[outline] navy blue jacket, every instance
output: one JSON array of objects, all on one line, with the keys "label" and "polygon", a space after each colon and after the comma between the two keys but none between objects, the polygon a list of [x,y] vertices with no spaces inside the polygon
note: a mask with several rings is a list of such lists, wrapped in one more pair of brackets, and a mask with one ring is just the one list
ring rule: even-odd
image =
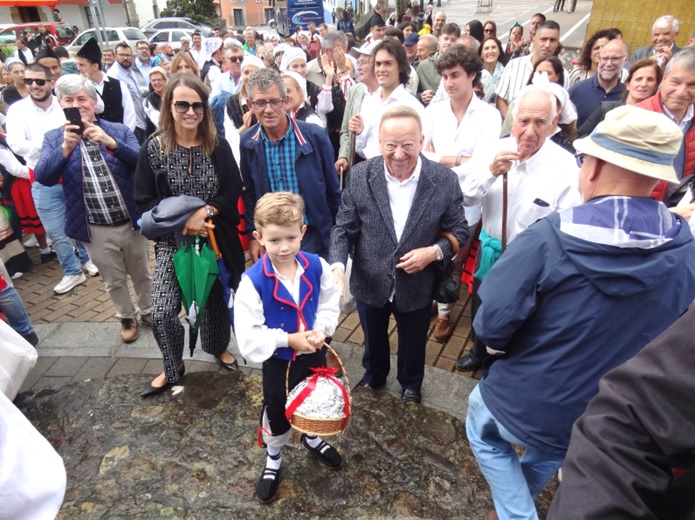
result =
[{"label": "navy blue jacket", "polygon": [[[334,166],[332,146],[323,127],[291,119],[290,131],[294,128],[298,143],[295,164],[300,191],[305,203],[306,215],[319,232],[324,250],[328,251],[330,244],[330,235],[341,200],[337,173]],[[254,221],[254,210],[257,200],[270,191],[270,186],[264,150],[264,142],[260,135],[261,127],[260,123],[251,127],[242,134],[240,146],[241,156],[241,170],[245,187],[243,194],[245,209],[246,229],[249,234],[255,229]]]},{"label": "navy blue jacket", "polygon": [[[687,223],[678,216],[678,232],[672,240],[653,248],[620,247],[583,240],[560,231],[560,213],[536,222],[515,239],[490,271],[480,288],[481,305],[474,322],[474,329],[485,345],[507,353],[485,367],[480,389],[483,400],[496,419],[516,437],[534,447],[564,457],[569,442],[572,425],[598,391],[598,380],[610,370],[624,363],[678,319],[695,297],[695,244]],[[654,215],[668,210],[662,204],[647,198],[654,206]]]},{"label": "navy blue jacket", "polygon": [[[64,136],[64,127],[48,131],[45,135],[40,159],[34,171],[35,179],[43,185],[52,186],[58,183],[62,179],[66,203],[65,224],[65,232],[69,237],[87,243],[91,242],[83,193],[83,170],[80,146],[76,146],[68,158],[63,157],[62,147]],[[134,200],[134,172],[138,160],[139,144],[132,131],[123,124],[97,119],[95,124],[103,129],[105,133],[117,141],[118,145],[115,150],[109,150],[102,145],[99,146],[102,154],[111,171],[126,204],[134,228],[137,229],[137,220],[141,217]]]}]

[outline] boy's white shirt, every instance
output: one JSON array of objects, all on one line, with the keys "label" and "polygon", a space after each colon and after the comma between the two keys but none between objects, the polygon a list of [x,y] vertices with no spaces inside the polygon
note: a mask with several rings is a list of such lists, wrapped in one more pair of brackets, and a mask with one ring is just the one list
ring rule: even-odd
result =
[{"label": "boy's white shirt", "polygon": [[[235,332],[240,352],[243,357],[253,362],[262,362],[270,358],[277,348],[288,347],[288,333],[279,328],[270,328],[265,325],[265,316],[261,298],[249,277],[244,274],[236,293],[234,311]],[[340,311],[339,307],[340,295],[329,266],[325,260],[320,259],[322,270],[320,281],[319,299],[316,317],[314,324],[314,330],[320,330],[327,336],[331,336],[337,327]],[[289,292],[295,302],[299,305],[300,293],[300,278],[304,271],[302,267],[297,262],[297,270],[293,280],[281,275],[273,265],[274,274]]]}]

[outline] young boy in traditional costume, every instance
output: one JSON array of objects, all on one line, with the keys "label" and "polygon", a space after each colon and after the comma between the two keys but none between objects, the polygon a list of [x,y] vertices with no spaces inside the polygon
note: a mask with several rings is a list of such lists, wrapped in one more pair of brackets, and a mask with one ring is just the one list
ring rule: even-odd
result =
[{"label": "young boy in traditional costume", "polygon": [[[304,205],[300,196],[287,191],[265,194],[257,203],[254,212],[255,230],[252,235],[266,249],[266,254],[246,272],[239,286],[235,302],[235,332],[242,356],[255,362],[262,362],[263,392],[263,414],[259,435],[267,449],[267,460],[256,489],[257,498],[264,503],[270,502],[277,493],[281,463],[281,449],[290,439],[293,430],[285,416],[286,396],[285,384],[288,364],[291,360],[288,385],[290,390],[311,374],[310,368],[325,366],[325,350],[323,346],[326,337],[333,334],[338,323],[340,294],[334,282],[329,265],[317,255],[300,251],[300,244],[306,228],[304,224]],[[343,460],[337,450],[317,436],[302,434],[302,444],[325,465],[331,469],[339,469]]]}]

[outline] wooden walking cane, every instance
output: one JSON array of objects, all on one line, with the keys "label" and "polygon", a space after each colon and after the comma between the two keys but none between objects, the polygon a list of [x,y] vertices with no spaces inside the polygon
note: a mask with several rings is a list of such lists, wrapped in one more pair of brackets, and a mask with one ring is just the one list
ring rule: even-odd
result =
[{"label": "wooden walking cane", "polygon": [[501,248],[502,253],[506,250],[507,236],[507,222],[508,200],[508,172],[503,173],[503,204],[502,225]]}]

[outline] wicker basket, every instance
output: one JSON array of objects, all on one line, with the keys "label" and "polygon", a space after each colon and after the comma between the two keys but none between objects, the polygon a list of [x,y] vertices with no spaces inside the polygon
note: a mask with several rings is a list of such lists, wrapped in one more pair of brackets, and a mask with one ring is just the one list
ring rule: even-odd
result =
[{"label": "wicker basket", "polygon": [[[349,415],[344,415],[334,418],[318,418],[306,417],[296,412],[288,419],[293,428],[301,432],[309,435],[326,436],[341,434],[347,428],[349,421]],[[351,409],[352,403],[351,389],[347,373],[341,359],[335,351],[329,345],[324,343],[328,351],[334,354],[341,368],[345,382],[344,386],[347,393],[348,401],[348,408]],[[286,394],[289,394],[288,382],[291,362],[288,365],[286,380]]]}]

